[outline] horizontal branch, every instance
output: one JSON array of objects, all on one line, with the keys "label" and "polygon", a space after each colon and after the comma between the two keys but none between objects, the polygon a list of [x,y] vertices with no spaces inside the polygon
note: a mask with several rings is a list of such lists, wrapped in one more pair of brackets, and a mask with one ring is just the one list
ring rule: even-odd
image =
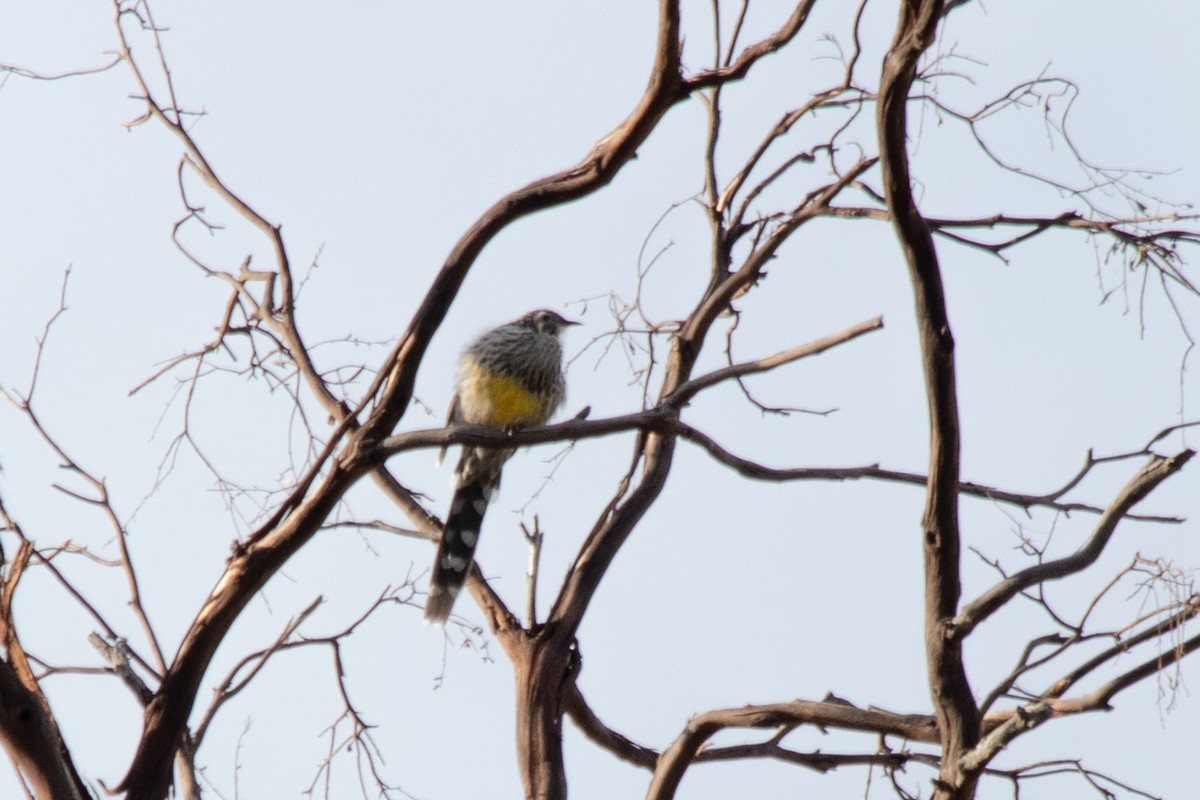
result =
[{"label": "horizontal branch", "polygon": [[933,757],[911,752],[830,753],[819,750],[812,752],[801,752],[781,746],[775,736],[769,741],[705,749],[696,755],[695,763],[737,760],[752,758],[769,758],[804,767],[823,773],[847,766],[879,766],[900,770],[907,762],[926,760],[937,763]]},{"label": "horizontal branch", "polygon": [[574,419],[553,425],[507,431],[477,425],[456,425],[435,429],[424,429],[399,433],[388,437],[378,444],[378,452],[384,459],[409,450],[458,444],[487,447],[508,448],[537,444],[588,439],[623,432],[646,430],[665,432],[670,431],[677,416],[676,412],[656,408],[649,410],[605,419],[591,420]]},{"label": "horizontal branch", "polygon": [[[1066,211],[1054,216],[1030,216],[999,214],[972,218],[925,218],[932,232],[965,245],[982,249],[997,255],[1010,248],[1049,230],[1075,230],[1111,236],[1122,242],[1135,245],[1156,242],[1186,242],[1200,244],[1200,230],[1181,228],[1146,230],[1147,226],[1169,223],[1195,223],[1200,220],[1200,215],[1175,213],[1107,219],[1088,218],[1075,211]],[[887,209],[867,206],[829,206],[821,211],[821,215],[850,219],[869,219],[890,222],[891,216]],[[1002,241],[986,242],[968,238],[952,231],[977,230],[1019,227],[1020,232]]]},{"label": "horizontal branch", "polygon": [[[890,759],[872,760],[884,754],[835,756],[799,753],[778,746],[779,741],[792,730],[803,725],[897,736],[909,741],[940,744],[940,736],[934,714],[902,714],[874,708],[863,709],[838,698],[821,701],[796,701],[716,710],[700,714],[690,720],[674,743],[661,754],[635,743],[602,723],[587,705],[577,687],[572,686],[565,699],[564,708],[590,740],[631,764],[656,771],[647,797],[670,797],[689,764],[747,757],[772,757],[823,771],[847,764],[892,763]],[[1200,635],[1122,674],[1089,695],[1067,700],[1040,698],[1028,705],[987,714],[982,720],[980,742],[959,761],[961,771],[983,772],[992,758],[1012,740],[1053,717],[1108,709],[1108,702],[1117,691],[1162,669],[1200,647]],[[774,729],[776,733],[767,743],[706,749],[702,745],[721,730],[730,728]],[[906,761],[916,757],[934,759],[938,757],[905,753],[896,755]]]},{"label": "horizontal branch", "polygon": [[[705,433],[679,419],[677,412],[660,407],[625,415],[595,420],[574,419],[553,425],[509,431],[499,431],[481,426],[462,425],[402,432],[388,437],[377,445],[384,459],[409,450],[449,446],[454,444],[504,448],[568,441],[577,441],[631,431],[650,431],[675,435],[702,448],[718,462],[751,479],[776,482],[808,480],[840,481],[870,479],[924,487],[928,479],[924,474],[884,468],[876,464],[846,467],[770,467],[731,453]],[[1066,513],[1077,512],[1103,515],[1105,508],[1087,503],[1059,501],[1058,494],[1030,494],[1011,491],[975,482],[965,481],[958,484],[960,494],[1025,508],[1043,507]],[[1184,521],[1178,516],[1127,514],[1123,517],[1132,521],[1177,524]]]},{"label": "horizontal branch", "polygon": [[557,425],[501,432],[480,426],[456,426],[394,434],[383,440],[380,446],[385,458],[404,450],[433,446],[443,447],[450,444],[491,445],[509,447],[549,442],[590,438],[631,430],[670,432],[678,417],[678,410],[701,391],[724,381],[767,371],[781,365],[820,353],[883,327],[882,316],[854,324],[841,331],[761,359],[725,367],[685,382],[663,399],[659,406],[653,409],[604,420],[587,421],[575,419]]},{"label": "horizontal branch", "polygon": [[32,80],[45,81],[54,81],[101,73],[109,70],[121,63],[121,56],[113,56],[109,61],[98,66],[81,68],[55,73],[47,73],[16,65],[0,63],[0,73],[5,73]]},{"label": "horizontal branch", "polygon": [[[813,467],[779,468],[768,467],[731,453],[702,432],[681,422],[680,436],[704,449],[716,460],[746,477],[765,481],[875,479],[924,487],[928,478],[922,474],[883,468],[877,464],[855,467]],[[1015,492],[964,480],[958,487],[960,494],[1014,505],[1026,510],[1036,507],[1045,507],[1066,513],[1077,512],[1101,514],[1105,508],[1080,502],[1065,502],[1057,500],[1059,493],[1045,494],[1031,494]],[[1128,514],[1127,518],[1135,521],[1178,524],[1184,520],[1176,516]]]},{"label": "horizontal branch", "polygon": [[[890,752],[834,754],[822,752],[805,753],[782,747],[779,743],[789,729],[783,726],[769,740],[756,743],[709,748],[697,752],[693,761],[697,763],[736,760],[751,758],[770,758],[806,767],[821,772],[830,771],[840,766],[863,765],[881,765],[899,768],[915,757],[922,758],[919,754]],[[592,742],[621,759],[636,766],[653,771],[661,757],[658,751],[635,743],[600,720],[589,706],[576,685],[571,684],[564,698],[564,710]]]},{"label": "horizontal branch", "polygon": [[939,741],[936,722],[931,715],[903,715],[872,709],[862,709],[845,702],[820,702],[796,700],[792,702],[710,711],[691,718],[678,738],[660,757],[646,798],[663,798],[672,797],[687,767],[695,760],[703,744],[720,730],[733,727],[746,728],[793,728],[805,724],[900,736],[906,739],[935,743]]}]

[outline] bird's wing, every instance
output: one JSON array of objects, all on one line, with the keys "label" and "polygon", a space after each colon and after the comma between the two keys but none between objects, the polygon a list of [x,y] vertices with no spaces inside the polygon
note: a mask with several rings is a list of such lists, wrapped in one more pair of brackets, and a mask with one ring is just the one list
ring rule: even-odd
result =
[{"label": "bird's wing", "polygon": [[[455,424],[461,421],[460,412],[460,402],[459,395],[456,391],[452,398],[447,411],[446,420],[445,424],[448,426]],[[435,463],[435,468],[440,468],[442,464],[449,445],[444,445],[439,450]]]}]

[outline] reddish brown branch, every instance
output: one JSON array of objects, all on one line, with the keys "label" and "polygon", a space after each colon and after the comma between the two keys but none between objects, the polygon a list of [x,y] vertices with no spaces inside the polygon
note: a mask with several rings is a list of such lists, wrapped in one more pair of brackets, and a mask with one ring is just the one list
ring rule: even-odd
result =
[{"label": "reddish brown branch", "polygon": [[793,39],[803,26],[816,0],[802,0],[797,5],[787,21],[773,34],[745,48],[732,64],[700,72],[688,79],[686,83],[688,91],[694,91],[715,86],[719,86],[743,78],[757,61],[763,57],[777,51]]},{"label": "reddish brown branch", "polygon": [[914,741],[937,742],[939,737],[934,718],[928,715],[901,715],[873,709],[862,709],[845,702],[798,701],[784,703],[710,711],[692,718],[675,741],[660,757],[647,796],[647,800],[666,800],[673,796],[689,764],[696,760],[704,743],[719,731],[731,727],[781,729],[789,729],[806,724],[875,733],[893,734]]},{"label": "reddish brown branch", "polygon": [[1100,519],[1088,541],[1073,554],[1056,560],[1040,563],[1023,570],[998,583],[977,599],[966,605],[954,619],[951,627],[955,639],[965,637],[977,625],[1008,602],[1013,597],[1029,587],[1077,573],[1094,563],[1103,551],[1121,520],[1125,518],[1131,509],[1166,479],[1180,470],[1194,456],[1194,451],[1186,450],[1168,458],[1155,456],[1127,482]]},{"label": "reddish brown branch", "polygon": [[535,181],[505,196],[482,215],[456,243],[404,334],[383,366],[368,396],[379,393],[378,408],[367,424],[376,439],[391,432],[409,404],[418,366],[430,339],[447,312],[469,270],[484,247],[504,228],[524,216],[581,198],[608,184],[632,157],[670,107],[688,97],[690,89],[681,78],[680,12],[676,0],[660,0],[656,53],[647,89],[631,114],[609,134],[601,139],[577,165]]},{"label": "reddish brown branch", "polygon": [[129,771],[115,791],[125,791],[130,800],[157,800],[166,796],[170,784],[173,755],[182,735],[202,679],[217,647],[251,598],[320,527],[344,494],[370,465],[351,459],[338,464],[316,484],[310,496],[300,503],[284,521],[268,530],[260,531],[244,549],[232,557],[224,573],[189,628],[154,698],[146,708],[143,734]]},{"label": "reddish brown branch", "polygon": [[[185,724],[200,681],[219,642],[251,596],[314,534],[347,489],[365,472],[377,466],[381,456],[367,444],[390,433],[408,405],[418,365],[427,346],[478,253],[504,227],[527,214],[583,196],[608,183],[635,152],[670,106],[688,96],[680,77],[679,17],[677,3],[661,0],[658,53],[648,89],[635,111],[576,167],[535,182],[509,195],[486,212],[455,246],[415,318],[380,373],[368,397],[383,388],[382,396],[361,430],[353,431],[352,414],[347,414],[322,455],[285,504],[233,559],[189,630],[155,698],[147,709],[144,735],[123,785],[130,798],[156,800],[164,796],[169,786],[171,755]],[[278,227],[267,222],[221,182],[180,123],[174,96],[168,109],[153,101],[146,82],[142,80],[121,29],[122,9],[118,6],[118,28],[124,57],[133,70],[147,100],[149,116],[157,118],[185,142],[197,173],[224,199],[273,241],[281,275],[286,278],[286,255]],[[339,463],[329,466],[326,461],[336,441],[349,432]],[[295,356],[306,374],[318,374],[303,363],[308,351],[295,339]],[[290,292],[285,288],[281,316],[290,314]],[[319,479],[317,469],[323,465],[329,470]],[[311,387],[321,396],[323,385]]]},{"label": "reddish brown branch", "polygon": [[956,763],[978,742],[980,721],[963,663],[960,641],[949,635],[960,597],[960,541],[957,510],[960,446],[953,338],[949,322],[937,255],[930,228],[921,215],[912,193],[907,148],[907,105],[919,58],[933,42],[944,4],[939,0],[903,0],[893,42],[885,58],[880,82],[877,122],[884,195],[913,286],[930,423],[930,464],[926,506],[923,519],[925,576],[925,624],[928,682],[941,733],[944,757],[934,796],[944,800],[973,797],[975,774],[961,775]]},{"label": "reddish brown branch", "polygon": [[564,710],[580,730],[594,743],[625,761],[640,767],[653,770],[659,758],[659,752],[635,743],[620,733],[607,726],[590,708],[576,684],[572,683],[568,688],[564,702]]},{"label": "reddish brown branch", "polygon": [[[513,657],[517,683],[519,761],[527,796],[547,800],[565,797],[566,787],[561,748],[562,691],[574,660],[574,637],[593,596],[614,557],[662,489],[673,460],[675,437],[650,431],[638,439],[636,457],[642,464],[641,481],[610,506],[592,529],[568,573],[544,625],[534,631],[530,639],[521,634],[504,646]],[[804,22],[810,3],[800,3],[791,19],[778,33],[747,49],[729,70],[715,70],[692,82],[680,78],[679,7],[673,0],[660,0],[658,51],[650,85],[638,109],[624,125],[600,143],[592,153],[600,170],[585,187],[587,192],[611,179],[603,167],[612,161],[606,150],[621,159],[633,154],[627,145],[645,138],[669,106],[696,90],[743,76],[755,61],[788,41]],[[734,274],[715,276],[709,290],[674,338],[666,362],[661,398],[666,398],[688,380],[712,322],[738,291],[748,288],[758,279],[763,264],[790,232],[808,217],[811,208],[803,207],[794,212],[789,226],[780,225],[774,238]],[[434,315],[429,324],[439,322],[445,303],[437,295],[443,282],[441,278],[397,351],[396,365],[402,366],[411,347],[424,348],[420,327],[426,308]],[[398,410],[409,396],[412,378],[401,371],[381,402]],[[569,200],[581,195],[575,173],[567,173],[541,188]],[[810,207],[830,200],[844,184],[840,181],[806,201]],[[463,243],[475,247],[472,234],[480,230],[480,242],[488,238],[489,211]],[[519,206],[528,200],[522,191],[506,201]],[[445,286],[455,292],[461,277],[448,276]],[[585,163],[585,176],[595,170]]]},{"label": "reddish brown branch", "polygon": [[[4,571],[0,595],[0,640],[5,656],[0,659],[0,742],[22,778],[31,786],[34,796],[59,800],[83,800],[91,796],[75,769],[48,702],[33,673],[16,631],[13,615],[13,602],[16,588],[34,552],[33,543],[23,538]],[[0,506],[0,519],[9,530],[17,528]]]}]

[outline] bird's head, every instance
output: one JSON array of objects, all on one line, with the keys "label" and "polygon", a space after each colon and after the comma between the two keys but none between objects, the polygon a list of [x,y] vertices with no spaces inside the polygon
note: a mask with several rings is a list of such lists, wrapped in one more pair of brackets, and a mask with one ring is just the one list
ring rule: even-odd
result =
[{"label": "bird's head", "polygon": [[539,333],[558,335],[567,327],[581,324],[580,323],[566,319],[554,311],[546,309],[539,309],[526,314],[515,323],[529,328]]}]

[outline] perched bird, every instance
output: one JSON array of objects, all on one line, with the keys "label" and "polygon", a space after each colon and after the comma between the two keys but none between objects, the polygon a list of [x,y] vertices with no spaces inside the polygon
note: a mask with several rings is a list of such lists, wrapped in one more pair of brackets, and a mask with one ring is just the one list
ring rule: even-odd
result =
[{"label": "perched bird", "polygon": [[[487,332],[466,349],[461,359],[456,390],[448,411],[447,424],[471,424],[506,430],[545,424],[564,402],[566,391],[560,335],[567,326],[579,324],[543,308]],[[502,466],[515,450],[511,448],[464,446],[452,480],[455,489],[433,566],[424,615],[426,624],[444,624],[470,569],[485,510],[500,481]]]}]

